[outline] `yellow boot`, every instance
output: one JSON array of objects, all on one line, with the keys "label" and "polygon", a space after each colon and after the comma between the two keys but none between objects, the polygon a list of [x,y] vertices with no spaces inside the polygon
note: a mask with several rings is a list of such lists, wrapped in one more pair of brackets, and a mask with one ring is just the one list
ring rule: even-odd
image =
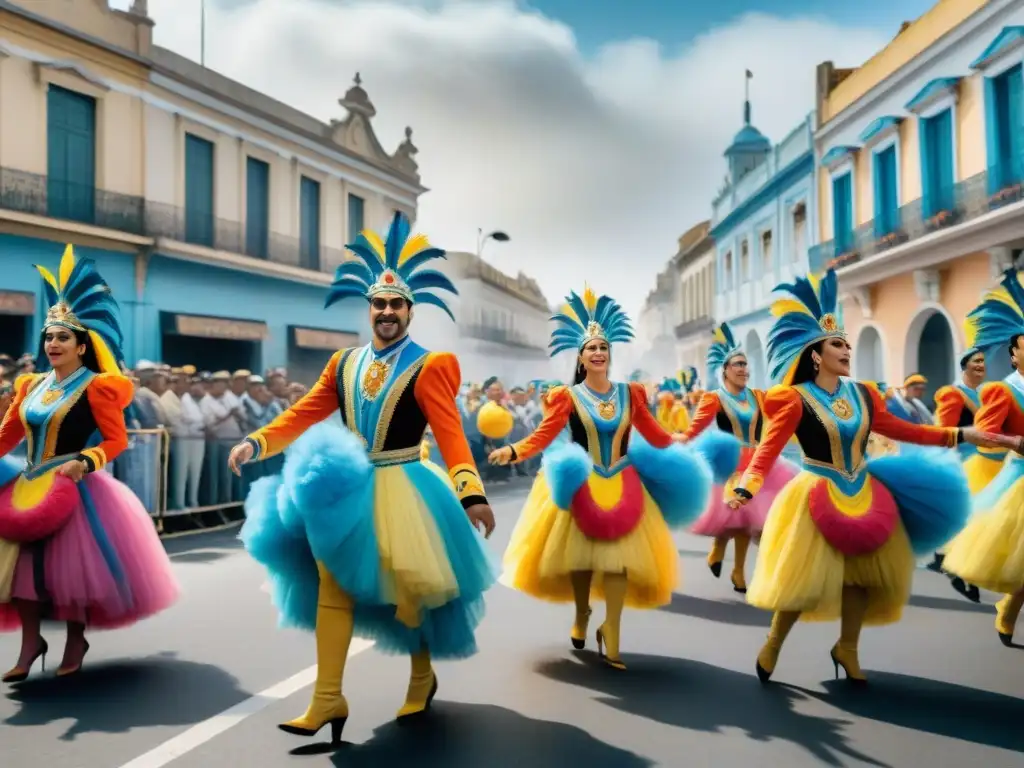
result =
[{"label": "yellow boot", "polygon": [[620,658],[620,638],[621,618],[628,585],[626,573],[605,573],[603,583],[606,606],[606,620],[596,632],[596,639],[599,655],[606,665],[614,669],[625,670],[626,666]]},{"label": "yellow boot", "polygon": [[768,683],[777,664],[784,641],[799,618],[800,613],[796,611],[779,611],[774,614],[772,620],[768,637],[757,657],[755,667],[757,675],[761,683]]},{"label": "yellow boot", "polygon": [[588,627],[591,614],[591,609],[589,604],[592,578],[592,572],[588,571],[571,572],[570,577],[574,598],[576,612],[575,619],[570,635],[571,644],[577,651],[585,648]]},{"label": "yellow boot", "polygon": [[849,585],[843,587],[842,598],[840,639],[831,650],[830,655],[834,665],[836,680],[839,676],[839,668],[842,667],[849,682],[854,685],[862,686],[867,684],[867,680],[859,664],[859,656],[858,652],[860,633],[868,607],[868,594],[866,589]]},{"label": "yellow boot", "polygon": [[723,561],[724,561],[728,539],[725,537],[715,537],[710,551],[707,558],[707,562],[708,566],[715,578],[719,578],[721,574]]},{"label": "yellow boot", "polygon": [[398,719],[407,718],[424,713],[429,710],[433,699],[438,689],[437,677],[432,667],[429,650],[426,649],[411,655],[411,674],[406,699],[404,704],[397,714]]},{"label": "yellow boot", "polygon": [[747,585],[745,579],[745,564],[751,539],[749,535],[743,534],[738,534],[733,539],[735,552],[734,561],[734,567],[731,576],[731,581],[735,592],[742,594],[747,593]]},{"label": "yellow boot", "polygon": [[317,665],[317,676],[311,701],[304,715],[298,718],[279,725],[280,729],[288,733],[304,736],[313,736],[327,725],[331,725],[331,744],[340,745],[343,728],[349,713],[348,704],[342,693],[343,678],[354,627],[353,604],[351,598],[340,589],[333,577],[322,564],[318,563],[320,578],[319,596],[316,623]]},{"label": "yellow boot", "polygon": [[1012,647],[1015,625],[1024,602],[1024,590],[1018,593],[1005,595],[996,605],[996,615],[995,626],[1001,642],[1008,647]]}]

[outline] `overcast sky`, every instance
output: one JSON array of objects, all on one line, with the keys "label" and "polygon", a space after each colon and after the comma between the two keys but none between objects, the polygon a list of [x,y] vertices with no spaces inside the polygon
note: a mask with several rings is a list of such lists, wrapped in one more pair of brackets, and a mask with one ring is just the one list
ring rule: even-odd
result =
[{"label": "overcast sky", "polygon": [[[207,0],[207,66],[324,120],[343,116],[337,103],[358,71],[378,111],[374,129],[389,152],[400,142],[405,125],[413,126],[423,183],[432,190],[420,200],[419,227],[441,248],[474,251],[477,228],[507,230],[512,242],[488,244],[485,255],[497,268],[534,275],[552,303],[587,280],[599,292],[613,293],[633,314],[653,285],[655,274],[674,253],[679,234],[710,215],[710,201],[726,173],[722,153],[742,123],[743,71],[751,68],[754,124],[777,142],[812,109],[815,66],[826,59],[844,67],[859,64],[895,35],[901,8],[921,12],[922,0],[869,1],[862,27],[844,10],[821,16],[822,1],[804,3],[816,16],[800,17],[789,0],[726,0],[712,4],[718,13],[655,12],[655,3],[638,0],[635,25],[622,12],[623,3],[538,0],[539,8],[502,0]],[[156,44],[199,59],[199,0],[149,0]],[[114,7],[127,7],[131,0],[111,0]],[[689,1],[661,6],[684,8]]]}]

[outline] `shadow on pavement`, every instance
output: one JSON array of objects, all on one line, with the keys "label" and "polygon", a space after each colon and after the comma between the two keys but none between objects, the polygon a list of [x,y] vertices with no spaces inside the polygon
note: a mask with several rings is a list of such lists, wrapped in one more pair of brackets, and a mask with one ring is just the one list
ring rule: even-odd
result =
[{"label": "shadow on pavement", "polygon": [[220,558],[241,549],[243,544],[238,538],[240,527],[235,527],[227,529],[207,532],[201,532],[186,536],[164,539],[163,542],[165,550],[172,559],[177,562],[183,562],[190,561],[190,557],[197,553],[207,554],[215,550],[224,550],[217,553]]},{"label": "shadow on pavement", "polygon": [[824,692],[792,688],[811,698],[818,699],[859,718],[868,719],[927,733],[1018,752],[1024,752],[1024,699],[1017,698],[950,683],[906,675],[868,671],[869,688],[853,691],[843,680],[823,682]]},{"label": "shadow on pavement", "polygon": [[742,595],[737,595],[735,600],[714,600],[688,595],[675,593],[669,604],[659,609],[663,611],[719,623],[753,627],[770,627],[772,614],[754,607],[742,601]]},{"label": "shadow on pavement", "polygon": [[948,598],[920,595],[912,595],[908,604],[913,607],[936,610],[991,614],[995,616],[995,608],[991,605],[980,603],[973,603],[962,597],[952,597]]},{"label": "shadow on pavement", "polygon": [[809,697],[779,685],[761,686],[752,672],[742,673],[691,660],[635,654],[624,656],[629,671],[621,672],[604,668],[593,654],[581,655],[577,660],[551,660],[538,665],[535,671],[554,681],[590,689],[604,695],[599,701],[621,711],[674,727],[708,733],[720,733],[729,728],[741,729],[749,739],[762,742],[774,740],[785,741],[804,748],[822,765],[843,766],[850,760],[880,768],[889,766],[854,748],[843,732],[849,721],[811,716],[796,711],[795,705]]},{"label": "shadow on pavement", "polygon": [[20,710],[3,722],[3,726],[36,726],[67,720],[73,721],[60,739],[69,742],[86,733],[124,733],[140,727],[191,725],[209,718],[250,697],[252,693],[239,689],[236,679],[217,667],[178,659],[168,654],[138,660],[89,665],[88,658],[80,674],[70,678],[60,679],[52,677],[34,678],[6,691],[7,698],[20,704]]},{"label": "shadow on pavement", "polygon": [[238,548],[223,548],[221,549],[204,549],[191,552],[183,552],[171,554],[170,557],[172,562],[178,564],[183,563],[208,564],[216,562],[235,553]]},{"label": "shadow on pavement", "polygon": [[382,766],[415,765],[419,768],[564,768],[569,765],[590,766],[614,766],[618,768],[647,768],[656,764],[645,758],[602,742],[583,729],[561,723],[532,719],[511,710],[491,705],[443,702],[435,704],[430,713],[411,723],[400,724],[392,722],[376,730],[370,740],[360,745],[346,744],[333,755],[335,766],[378,768]]}]

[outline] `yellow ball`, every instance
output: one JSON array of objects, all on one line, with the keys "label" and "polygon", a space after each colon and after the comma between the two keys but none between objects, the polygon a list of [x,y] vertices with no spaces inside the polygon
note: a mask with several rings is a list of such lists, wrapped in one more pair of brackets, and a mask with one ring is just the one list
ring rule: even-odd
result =
[{"label": "yellow ball", "polygon": [[494,440],[499,440],[508,436],[514,427],[514,417],[509,411],[497,404],[489,401],[479,408],[477,416],[477,426],[480,432],[484,437]]}]

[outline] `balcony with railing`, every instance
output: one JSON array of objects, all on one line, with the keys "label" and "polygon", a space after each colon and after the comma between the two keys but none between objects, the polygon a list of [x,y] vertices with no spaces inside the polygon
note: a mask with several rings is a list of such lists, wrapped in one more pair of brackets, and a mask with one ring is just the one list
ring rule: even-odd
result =
[{"label": "balcony with railing", "polygon": [[531,339],[524,333],[515,329],[502,328],[478,323],[461,325],[460,331],[468,337],[534,352],[546,353],[546,342],[539,342]]},{"label": "balcony with railing", "polygon": [[676,339],[681,339],[698,334],[709,334],[714,325],[714,321],[712,317],[705,315],[679,324],[674,327],[674,335]]},{"label": "balcony with railing", "polygon": [[81,185],[19,170],[0,167],[0,209],[83,224],[149,238],[161,238],[315,271],[328,269],[344,260],[344,251],[269,231],[265,228],[219,218],[209,213]]},{"label": "balcony with railing", "polygon": [[956,225],[962,224],[1024,198],[1024,166],[1019,161],[994,164],[987,170],[959,182],[947,189],[940,190],[929,200],[919,198],[893,212],[892,222],[877,225],[874,219],[863,224],[842,238],[830,240],[812,247],[809,251],[809,267],[812,272],[821,273],[830,268],[840,269],[876,256],[895,247]]}]

